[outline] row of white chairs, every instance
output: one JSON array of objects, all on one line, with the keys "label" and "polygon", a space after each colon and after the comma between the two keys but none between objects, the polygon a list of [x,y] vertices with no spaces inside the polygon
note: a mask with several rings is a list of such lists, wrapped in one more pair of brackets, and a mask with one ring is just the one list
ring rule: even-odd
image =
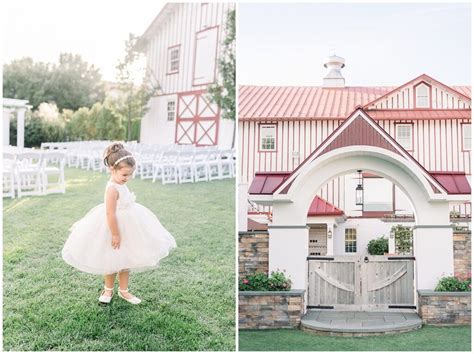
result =
[{"label": "row of white chairs", "polygon": [[[138,176],[142,179],[150,179],[154,182],[161,180],[162,184],[177,183],[187,183],[216,180],[235,177],[235,150],[219,150],[216,146],[202,147],[197,147],[190,145],[149,145],[132,142],[126,142],[124,147],[135,156],[137,164],[134,176]],[[43,143],[42,148],[65,151],[68,166],[78,168],[102,172],[107,172],[103,162],[103,152],[110,142],[106,141],[95,141],[91,142]]]},{"label": "row of white chairs", "polygon": [[65,175],[64,171],[66,159],[65,154],[60,152],[34,151],[23,150],[15,152],[13,151],[3,153],[3,197],[8,197],[13,198],[34,195],[44,195],[54,193],[66,193]]}]

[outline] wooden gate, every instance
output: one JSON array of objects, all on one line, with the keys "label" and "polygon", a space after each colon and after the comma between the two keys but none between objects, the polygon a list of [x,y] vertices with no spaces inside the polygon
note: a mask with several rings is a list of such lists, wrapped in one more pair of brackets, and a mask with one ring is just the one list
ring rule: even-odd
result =
[{"label": "wooden gate", "polygon": [[365,257],[355,256],[331,256],[329,257],[308,257],[308,308],[326,308],[360,310],[371,309],[406,308],[415,308],[414,269],[414,257],[369,256]]}]

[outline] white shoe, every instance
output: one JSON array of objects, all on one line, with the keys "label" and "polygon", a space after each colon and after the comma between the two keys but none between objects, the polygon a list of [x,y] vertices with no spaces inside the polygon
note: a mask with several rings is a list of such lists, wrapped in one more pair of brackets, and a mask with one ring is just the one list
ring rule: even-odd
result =
[{"label": "white shoe", "polygon": [[[107,288],[105,285],[104,288],[104,292],[103,290],[99,298],[99,302],[103,304],[108,304],[110,303],[113,296],[113,292],[114,288]],[[112,291],[112,295],[110,296],[103,295],[105,291]]]},{"label": "white shoe", "polygon": [[119,297],[120,297],[130,303],[135,305],[141,303],[141,300],[138,298],[134,296],[133,297],[129,299],[124,297],[122,294],[128,292],[129,290],[128,288],[124,290],[123,290],[119,288],[119,292],[118,293]]}]

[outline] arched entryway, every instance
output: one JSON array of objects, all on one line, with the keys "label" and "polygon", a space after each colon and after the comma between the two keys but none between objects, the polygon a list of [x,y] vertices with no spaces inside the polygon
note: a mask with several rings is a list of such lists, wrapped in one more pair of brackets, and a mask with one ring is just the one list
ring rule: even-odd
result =
[{"label": "arched entryway", "polygon": [[453,273],[453,239],[449,216],[449,201],[463,200],[469,196],[450,195],[440,182],[420,165],[362,110],[358,109],[290,175],[269,195],[250,195],[251,200],[264,205],[271,205],[273,212],[272,222],[269,226],[269,270],[285,270],[292,280],[294,289],[308,289],[308,242],[307,211],[317,191],[332,178],[359,170],[376,174],[391,181],[404,192],[412,204],[416,220],[414,228],[414,255],[416,259],[416,267],[415,278],[417,289],[434,289],[439,278]]}]

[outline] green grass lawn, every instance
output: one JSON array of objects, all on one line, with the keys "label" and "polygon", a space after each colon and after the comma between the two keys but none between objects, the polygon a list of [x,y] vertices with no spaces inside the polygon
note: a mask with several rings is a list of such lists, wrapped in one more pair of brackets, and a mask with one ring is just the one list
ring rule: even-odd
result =
[{"label": "green grass lawn", "polygon": [[86,214],[89,209],[102,202],[107,175],[96,172],[73,169],[66,169],[67,193],[10,200],[4,198],[3,331],[3,350],[16,351],[207,351],[235,351],[235,237],[234,226],[235,210],[234,203],[235,179],[179,185],[162,185],[136,179],[128,183],[129,188],[136,193],[138,202],[152,210],[164,225],[175,237],[178,247],[161,262],[161,267],[152,271],[130,275],[130,290],[143,300],[142,304],[135,306],[128,304],[116,295],[109,306],[100,306],[96,300],[103,285],[102,277],[81,273],[62,261],[61,251],[71,225]]},{"label": "green grass lawn", "polygon": [[355,337],[351,338],[324,336],[309,333],[294,329],[266,330],[239,330],[239,351],[471,351],[471,326],[451,327],[442,327],[424,326],[421,330],[399,334],[365,337]]}]

